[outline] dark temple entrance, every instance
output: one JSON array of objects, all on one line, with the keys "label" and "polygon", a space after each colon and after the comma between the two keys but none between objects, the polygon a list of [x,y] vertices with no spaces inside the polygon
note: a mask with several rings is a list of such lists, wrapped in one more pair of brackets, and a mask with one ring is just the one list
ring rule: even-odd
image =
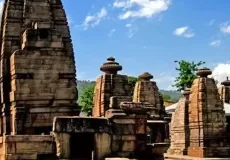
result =
[{"label": "dark temple entrance", "polygon": [[70,150],[71,158],[73,160],[92,160],[92,157],[94,149],[95,144],[94,141],[94,134],[92,133],[72,133],[71,136],[70,140],[70,144],[71,152]]}]

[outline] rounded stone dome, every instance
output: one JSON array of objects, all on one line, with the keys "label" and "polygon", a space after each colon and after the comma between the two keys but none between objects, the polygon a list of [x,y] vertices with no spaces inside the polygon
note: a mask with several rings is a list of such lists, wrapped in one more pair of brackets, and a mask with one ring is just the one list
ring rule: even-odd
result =
[{"label": "rounded stone dome", "polygon": [[108,74],[117,74],[117,72],[122,70],[122,66],[117,62],[115,62],[115,58],[113,57],[108,57],[106,62],[100,67],[100,70]]},{"label": "rounded stone dome", "polygon": [[149,72],[146,72],[142,73],[139,77],[139,79],[149,81],[153,78],[153,74],[152,76]]},{"label": "rounded stone dome", "polygon": [[202,77],[207,77],[207,76],[212,74],[212,71],[208,68],[204,67],[204,68],[199,69],[196,73],[197,76]]}]

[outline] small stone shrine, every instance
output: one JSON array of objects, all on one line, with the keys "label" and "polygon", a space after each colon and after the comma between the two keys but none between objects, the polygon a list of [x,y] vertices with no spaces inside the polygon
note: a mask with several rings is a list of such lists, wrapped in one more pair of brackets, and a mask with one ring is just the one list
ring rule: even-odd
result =
[{"label": "small stone shrine", "polygon": [[221,102],[217,87],[213,78],[208,78],[208,75],[211,75],[213,73],[208,68],[204,68],[197,71],[198,78],[195,79],[191,88],[191,92],[189,100],[190,101],[189,106],[189,126],[190,134],[189,136],[190,144],[188,148],[188,155],[196,157],[225,157],[230,155],[230,149],[226,143],[227,140],[226,135],[226,119],[222,100]]},{"label": "small stone shrine", "polygon": [[170,143],[170,147],[167,152],[168,154],[177,155],[187,155],[187,150],[189,146],[189,129],[188,114],[188,110],[190,89],[186,89],[183,93],[184,96],[179,100],[178,105],[174,113],[173,114],[170,127],[170,138],[171,142]]},{"label": "small stone shrine", "polygon": [[155,81],[150,81],[153,77],[150,73],[146,72],[145,72],[139,76],[139,81],[137,82],[136,83],[134,91],[133,100],[135,102],[146,102],[150,103],[153,107],[149,110],[148,115],[148,123],[147,121],[148,129],[147,127],[149,138],[149,143],[155,146],[155,148],[161,148],[162,150],[167,148],[168,144],[168,139],[169,137],[167,133],[169,132],[168,129],[168,123],[165,119],[164,121],[164,116],[166,115],[165,110],[163,103],[163,99],[161,94],[160,94],[159,90]]},{"label": "small stone shrine", "polygon": [[[145,72],[139,76],[139,80],[136,84],[135,86],[133,98],[133,102],[148,102],[151,104],[156,108],[157,108],[159,113],[157,114],[162,116],[162,113],[164,113],[164,107],[162,103],[161,102],[161,98],[158,87],[157,86],[155,81],[150,81],[153,77],[150,73],[146,72]],[[154,115],[156,115],[155,113]]]},{"label": "small stone shrine", "polygon": [[[171,145],[169,150],[165,157],[173,159],[173,155],[188,155],[192,160],[192,157],[207,158],[211,159],[214,158],[219,158],[230,157],[230,149],[226,130],[227,126],[223,103],[218,92],[217,87],[213,78],[207,77],[212,74],[212,71],[207,68],[197,70],[197,77],[194,81],[192,85],[191,90],[189,97],[189,103],[185,98],[181,100],[178,107],[173,115],[171,127]],[[188,102],[188,114],[186,108]],[[179,158],[183,159],[183,156]],[[181,138],[179,141],[179,136]],[[177,121],[177,124],[174,123]]]},{"label": "small stone shrine", "polygon": [[226,103],[230,104],[230,81],[227,76],[227,79],[220,84],[223,85],[219,88],[219,92],[222,100],[223,100],[224,103]]},{"label": "small stone shrine", "polygon": [[109,57],[105,63],[99,69],[105,73],[99,77],[96,81],[96,83],[94,93],[94,100],[93,105],[94,103],[93,112],[93,116],[96,117],[104,117],[107,110],[110,109],[111,112],[115,112],[120,110],[120,106],[119,106],[122,101],[132,101],[132,98],[130,94],[131,92],[130,88],[128,84],[128,77],[129,76],[117,74],[119,73],[117,72],[122,70],[122,66],[118,64],[120,63],[115,62],[115,58],[111,57]]}]

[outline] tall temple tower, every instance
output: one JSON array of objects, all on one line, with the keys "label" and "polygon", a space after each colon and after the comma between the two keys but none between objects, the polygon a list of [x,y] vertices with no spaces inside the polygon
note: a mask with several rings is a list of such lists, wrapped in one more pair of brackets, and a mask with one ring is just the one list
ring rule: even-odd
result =
[{"label": "tall temple tower", "polygon": [[77,93],[76,74],[74,56],[71,38],[66,16],[61,0],[5,0],[2,17],[1,26],[1,34],[0,38],[1,44],[1,61],[0,80],[1,100],[0,135],[30,134],[49,133],[52,129],[53,117],[61,115],[75,115],[77,108]]}]

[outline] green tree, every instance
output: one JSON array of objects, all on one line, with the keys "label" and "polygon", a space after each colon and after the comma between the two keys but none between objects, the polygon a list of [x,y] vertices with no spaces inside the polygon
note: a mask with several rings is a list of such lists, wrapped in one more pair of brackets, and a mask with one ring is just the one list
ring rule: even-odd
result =
[{"label": "green tree", "polygon": [[138,81],[138,78],[130,76],[128,76],[128,83],[130,87],[131,91],[130,95],[133,95],[134,90],[136,82]]},{"label": "green tree", "polygon": [[171,98],[170,95],[166,94],[162,94],[163,98],[164,101],[168,101],[172,99]]},{"label": "green tree", "polygon": [[83,89],[82,93],[79,98],[79,103],[81,107],[81,111],[88,113],[88,115],[91,115],[92,111],[93,103],[93,97],[95,85],[90,85],[90,86],[84,89]]},{"label": "green tree", "polygon": [[176,76],[175,84],[173,86],[177,88],[178,91],[181,91],[185,89],[186,88],[190,88],[192,84],[194,79],[196,78],[196,74],[195,73],[201,65],[205,64],[205,62],[201,61],[197,62],[199,63],[185,61],[183,60],[179,61],[175,61],[179,67],[175,69],[179,72],[179,74],[177,78]]}]

